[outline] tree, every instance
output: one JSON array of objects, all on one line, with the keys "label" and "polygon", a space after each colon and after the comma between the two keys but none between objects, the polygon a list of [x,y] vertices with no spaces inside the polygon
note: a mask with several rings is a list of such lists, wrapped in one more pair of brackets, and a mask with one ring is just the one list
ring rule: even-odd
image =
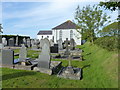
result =
[{"label": "tree", "polygon": [[86,39],[93,43],[96,37],[97,36],[100,29],[100,27],[104,26],[106,23],[109,23],[108,19],[111,18],[105,14],[107,13],[104,13],[103,15],[103,11],[99,9],[101,8],[95,5],[93,6],[87,5],[89,6],[83,7],[81,10],[78,5],[77,9],[76,7],[75,18],[76,22],[78,27],[77,26],[77,31],[82,34],[82,38],[83,40]]},{"label": "tree", "polygon": [[2,30],[3,29],[1,25],[3,24],[0,24],[0,33],[3,33]]},{"label": "tree", "polygon": [[111,0],[107,2],[100,2],[99,5],[104,7],[104,8],[108,9],[112,11],[114,11],[118,9],[119,6],[120,8],[120,2],[119,2],[116,0],[112,1],[114,0]]},{"label": "tree", "polygon": [[100,31],[100,33],[102,37],[105,36],[109,36],[118,37],[119,32],[118,34],[119,31],[118,26],[119,25],[118,22],[113,22],[115,23],[112,23],[105,27]]},{"label": "tree", "polygon": [[[107,2],[100,2],[99,4],[100,6],[106,8],[104,9],[108,9],[112,11],[119,10],[120,12],[120,1],[118,0],[110,0]],[[117,20],[120,20],[120,16],[119,14]]]}]

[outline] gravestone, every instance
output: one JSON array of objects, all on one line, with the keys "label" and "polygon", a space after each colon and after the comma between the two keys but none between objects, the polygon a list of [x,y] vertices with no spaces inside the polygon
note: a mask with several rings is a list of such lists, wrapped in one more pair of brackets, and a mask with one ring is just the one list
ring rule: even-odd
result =
[{"label": "gravestone", "polygon": [[14,46],[14,38],[10,38],[9,40],[9,44],[8,45],[10,46]]},{"label": "gravestone", "polygon": [[63,48],[62,41],[63,43],[62,39],[59,39],[58,42],[58,46],[61,51]]},{"label": "gravestone", "polygon": [[7,41],[6,38],[3,37],[2,40],[3,45],[6,46],[7,45]]},{"label": "gravestone", "polygon": [[23,44],[26,45],[26,40],[27,39],[23,38]]},{"label": "gravestone", "polygon": [[45,38],[44,40],[44,44],[45,42],[48,46],[49,47],[50,47],[50,43],[48,39],[49,38]]},{"label": "gravestone", "polygon": [[50,41],[50,46],[54,46],[54,43],[52,39]]},{"label": "gravestone", "polygon": [[31,39],[31,47],[35,46],[34,45],[34,39]]},{"label": "gravestone", "polygon": [[28,37],[27,39],[27,47],[30,47],[31,45],[30,39]]},{"label": "gravestone", "polygon": [[42,50],[39,56],[38,61],[38,67],[42,68],[46,68],[49,69],[50,67],[50,49],[48,44],[46,43],[45,43],[42,48]]},{"label": "gravestone", "polygon": [[33,50],[38,49],[37,40],[38,39],[32,39],[31,41],[32,49],[35,49]]},{"label": "gravestone", "polygon": [[22,44],[22,46],[20,50],[19,57],[19,61],[25,61],[27,57],[27,52],[26,48],[24,44]]},{"label": "gravestone", "polygon": [[16,41],[15,45],[18,46],[18,36],[16,36]]},{"label": "gravestone", "polygon": [[41,39],[40,42],[40,47],[41,49],[44,44],[44,39]]},{"label": "gravestone", "polygon": [[65,47],[66,45],[66,50],[64,54],[67,55],[71,54],[70,53],[68,46],[68,38],[66,38]]},{"label": "gravestone", "polygon": [[70,40],[70,49],[73,50],[75,49],[75,42],[73,38]]},{"label": "gravestone", "polygon": [[2,64],[7,65],[13,65],[14,63],[14,51],[9,49],[5,49],[7,50],[4,49],[2,51],[1,49],[2,55]]},{"label": "gravestone", "polygon": [[78,80],[82,79],[81,78],[81,68],[76,68],[71,66],[71,55],[69,55],[69,66],[67,67],[63,67],[59,72],[57,76],[59,77],[71,79]]},{"label": "gravestone", "polygon": [[50,53],[58,53],[58,44],[54,44],[54,46],[51,46],[50,49]]},{"label": "gravestone", "polygon": [[3,43],[0,43],[0,49],[3,49],[4,47]]}]

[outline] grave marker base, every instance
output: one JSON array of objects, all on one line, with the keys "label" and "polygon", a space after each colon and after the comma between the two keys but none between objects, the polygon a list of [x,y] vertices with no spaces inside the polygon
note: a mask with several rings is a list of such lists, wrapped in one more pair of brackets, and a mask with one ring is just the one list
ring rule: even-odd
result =
[{"label": "grave marker base", "polygon": [[71,79],[76,80],[80,80],[81,78],[81,73],[82,75],[81,70],[80,68],[74,68],[70,67],[72,68],[68,67],[63,67],[59,72],[57,76],[57,77]]}]

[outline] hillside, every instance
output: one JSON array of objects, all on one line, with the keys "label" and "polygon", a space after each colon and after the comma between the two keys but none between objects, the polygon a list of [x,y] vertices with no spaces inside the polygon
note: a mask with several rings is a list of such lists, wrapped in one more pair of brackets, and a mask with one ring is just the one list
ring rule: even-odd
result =
[{"label": "hillside", "polygon": [[[99,47],[95,45],[90,45],[90,43],[88,42],[83,45],[78,47],[84,50],[84,52],[82,53],[84,60],[85,61],[72,61],[72,65],[75,67],[79,67],[83,69],[83,73],[82,76],[83,76],[82,80],[72,80],[60,78],[56,77],[56,75],[53,75],[51,76],[37,72],[21,70],[15,70],[6,68],[2,68],[3,74],[2,76],[3,80],[2,85],[3,83],[3,88],[117,88],[118,86],[118,54],[115,52],[110,52]],[[57,60],[63,62],[62,66],[67,66],[68,62],[67,60]],[[32,56],[32,51],[31,54]]]}]

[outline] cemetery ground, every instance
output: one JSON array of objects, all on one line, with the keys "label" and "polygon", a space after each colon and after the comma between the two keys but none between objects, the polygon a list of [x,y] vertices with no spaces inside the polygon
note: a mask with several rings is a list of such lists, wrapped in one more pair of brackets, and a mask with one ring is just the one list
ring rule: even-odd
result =
[{"label": "cemetery ground", "polygon": [[[118,56],[117,52],[108,51],[99,47],[95,45],[90,45],[90,43],[88,42],[81,46],[78,46],[78,48],[80,48],[85,51],[82,53],[84,60],[82,61],[72,61],[72,66],[82,68],[82,79],[80,80],[73,80],[60,78],[55,75],[49,75],[38,72],[22,70],[11,69],[7,68],[1,68],[0,69],[2,69],[2,87],[5,88],[117,88],[118,86]],[[37,58],[39,53],[40,52],[36,51],[28,50],[28,57]],[[67,60],[51,59],[54,61],[62,61],[62,66],[66,66],[68,65],[68,61]],[[20,50],[15,50],[15,52],[18,52]],[[17,58],[16,56],[15,58]]]}]

